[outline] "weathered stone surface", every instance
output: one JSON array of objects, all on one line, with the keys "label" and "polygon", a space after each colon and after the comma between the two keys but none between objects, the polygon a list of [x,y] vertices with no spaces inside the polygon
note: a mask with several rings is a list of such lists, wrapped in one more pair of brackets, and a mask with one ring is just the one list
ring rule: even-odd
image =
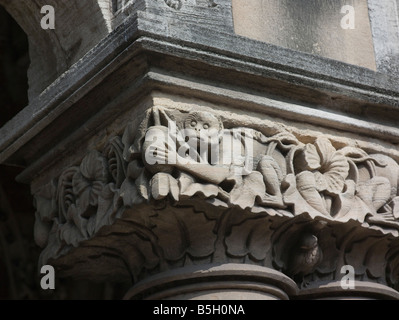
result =
[{"label": "weathered stone surface", "polygon": [[[75,1],[62,2],[54,0],[38,0],[32,1],[16,0],[12,1],[6,0],[0,2],[13,17],[21,26],[28,36],[30,51],[31,66],[28,72],[29,84],[29,97],[32,99],[37,96],[63,73],[67,70],[111,31],[109,8],[105,5],[109,2],[105,0]],[[43,5],[50,5],[54,7],[56,14],[56,28],[53,30],[42,30],[40,22],[44,15],[40,12]]]},{"label": "weathered stone surface", "polygon": [[[64,170],[51,182],[34,191],[37,205],[36,240],[44,248],[40,264],[50,263],[56,267],[59,274],[95,279],[110,279],[135,283],[149,275],[192,264],[213,263],[247,263],[274,269],[289,276],[302,288],[314,287],[339,279],[341,267],[346,264],[354,266],[358,280],[382,283],[397,289],[396,261],[396,246],[399,228],[395,203],[398,197],[399,165],[387,155],[367,152],[350,144],[350,139],[335,148],[329,138],[321,136],[303,139],[279,124],[270,129],[267,121],[249,126],[239,116],[224,112],[214,114],[200,107],[175,109],[156,106],[147,110],[141,118],[127,123],[122,136],[114,136],[100,149],[90,151],[80,162]],[[200,141],[206,143],[206,148],[201,147]],[[102,268],[93,268],[101,262]],[[100,254],[105,249],[106,255]]]},{"label": "weathered stone surface", "polygon": [[[27,167],[17,179],[30,183],[36,206],[35,240],[43,249],[39,264],[50,263],[56,267],[57,275],[135,285],[137,290],[161,279],[159,296],[146,290],[142,297],[181,298],[314,298],[321,289],[320,297],[345,295],[336,285],[342,276],[341,267],[349,264],[355,268],[355,280],[362,284],[352,296],[378,298],[397,298],[398,281],[398,175],[399,171],[398,80],[395,76],[242,37],[234,33],[230,0],[200,1],[141,0],[137,1],[113,1],[108,8],[97,2],[107,31],[103,39],[90,39],[75,58],[76,62],[16,117],[0,129],[0,161]],[[223,281],[194,283],[204,279],[190,269],[193,265],[211,274],[218,265],[226,276]],[[181,282],[173,293],[162,286],[170,286],[169,272],[183,275],[191,272],[193,284]],[[239,264],[236,270],[245,271],[248,281],[225,284],[235,270],[225,270],[232,264]]]},{"label": "weathered stone surface", "polygon": [[[297,291],[296,285],[291,279],[272,269],[251,265],[229,263],[229,264],[204,265],[200,267],[194,266],[183,269],[178,269],[159,274],[142,281],[135,286],[126,294],[125,299],[138,300],[136,299],[192,300],[287,300],[291,297],[296,295]],[[191,279],[201,280],[197,284],[191,285],[186,283]]]},{"label": "weathered stone surface", "polygon": [[[314,54],[376,70],[373,41],[371,32],[367,1],[361,0],[352,1],[338,0],[319,1],[309,0],[299,2],[288,0],[251,0],[245,1],[233,0],[233,12],[235,32],[239,35],[266,42],[288,48]],[[355,29],[343,29],[340,22],[348,12],[341,13],[341,8],[350,4],[354,9]]]},{"label": "weathered stone surface", "polygon": [[[266,108],[268,112],[291,119],[298,119],[297,112],[309,123],[360,132],[366,135],[394,141],[398,140],[397,126],[398,86],[396,78],[315,56],[300,53],[240,37],[215,26],[200,25],[184,21],[181,14],[173,18],[176,23],[167,23],[172,17],[139,11],[137,16],[132,14],[108,37],[76,63],[38,98],[33,98],[29,106],[8,124],[0,129],[0,161],[19,165],[35,162],[34,150],[22,150],[28,141],[39,139],[45,150],[48,146],[46,142],[51,137],[58,141],[72,130],[62,119],[65,112],[75,113],[74,122],[75,128],[82,127],[84,120],[88,119],[107,103],[109,110],[116,99],[116,93],[124,91],[126,97],[134,91],[141,92],[149,86],[166,88],[178,83],[175,89],[186,95],[187,90],[198,97],[206,95],[211,99],[228,99],[229,103],[251,108]],[[100,92],[93,89],[105,78],[112,79],[112,87],[104,85]],[[217,16],[225,12],[219,6],[214,8],[202,7],[210,16],[214,10],[220,10]],[[163,1],[163,8],[159,13],[169,10],[169,16],[174,12]],[[80,101],[84,96],[86,101],[79,106],[72,101]],[[173,77],[164,70],[175,69]],[[116,109],[126,108],[120,100]],[[154,67],[150,73],[145,73],[150,64]],[[205,79],[209,81],[207,86],[197,79]],[[191,31],[178,27],[181,22]],[[134,41],[140,33],[147,35]],[[175,39],[175,44],[168,41],[171,36]],[[239,95],[233,88],[241,87]],[[152,54],[139,55],[143,50]],[[213,81],[219,84],[212,87]],[[79,117],[74,110],[79,110]],[[253,94],[254,90],[260,94]]]},{"label": "weathered stone surface", "polygon": [[389,0],[368,0],[371,28],[373,37],[375,54],[377,65],[377,70],[385,73],[397,75],[399,71],[399,64],[398,60],[399,54],[399,47],[397,44],[399,40],[399,17],[398,13],[399,3],[397,0],[393,1]]}]

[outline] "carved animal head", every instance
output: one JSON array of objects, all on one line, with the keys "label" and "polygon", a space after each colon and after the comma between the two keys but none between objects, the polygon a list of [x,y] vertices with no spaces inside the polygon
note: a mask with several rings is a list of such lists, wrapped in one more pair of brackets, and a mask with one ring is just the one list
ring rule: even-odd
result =
[{"label": "carved animal head", "polygon": [[299,248],[305,250],[309,250],[314,248],[318,246],[318,239],[315,235],[311,234],[306,234],[306,235],[302,237],[299,244]]},{"label": "carved animal head", "polygon": [[208,112],[199,111],[197,112],[192,112],[186,115],[179,127],[183,127],[184,131],[184,135],[187,141],[197,144],[196,143],[201,140],[210,143],[214,142],[219,141],[219,132],[223,129],[223,125],[220,119]]}]

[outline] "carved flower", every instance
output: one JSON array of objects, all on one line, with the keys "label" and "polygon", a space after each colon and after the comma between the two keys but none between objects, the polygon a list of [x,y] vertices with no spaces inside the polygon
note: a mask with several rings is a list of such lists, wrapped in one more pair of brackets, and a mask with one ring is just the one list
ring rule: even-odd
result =
[{"label": "carved flower", "polygon": [[77,204],[80,210],[80,215],[87,215],[87,211],[90,206],[98,206],[98,196],[102,191],[108,179],[107,163],[105,158],[97,151],[92,151],[84,158],[80,166],[80,170],[74,174],[72,181],[73,192],[78,197]]},{"label": "carved flower", "polygon": [[345,181],[349,173],[349,164],[347,159],[344,154],[334,148],[329,140],[325,138],[318,138],[314,144],[307,144],[303,150],[298,156],[295,161],[295,164],[297,172],[309,171],[313,173],[315,178],[317,191],[321,192],[325,191],[333,195],[337,195],[341,193],[345,185]]}]

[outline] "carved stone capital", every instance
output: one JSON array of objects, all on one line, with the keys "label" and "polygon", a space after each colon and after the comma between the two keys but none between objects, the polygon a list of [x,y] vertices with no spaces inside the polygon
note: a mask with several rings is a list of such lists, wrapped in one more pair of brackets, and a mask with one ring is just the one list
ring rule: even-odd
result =
[{"label": "carved stone capital", "polygon": [[79,163],[65,169],[35,194],[36,208],[35,240],[43,249],[40,264],[51,263],[65,276],[82,276],[87,278],[137,282],[155,274],[192,265],[227,264],[233,263],[254,265],[281,272],[295,281],[302,291],[342,279],[341,268],[346,264],[354,267],[356,280],[398,288],[398,259],[399,203],[398,190],[399,164],[387,154],[367,151],[351,144],[338,143],[327,136],[305,137],[281,125],[273,129],[230,119],[227,114],[198,110],[153,107],[147,110],[142,119],[127,124],[122,134],[110,137],[104,147],[89,151]]}]

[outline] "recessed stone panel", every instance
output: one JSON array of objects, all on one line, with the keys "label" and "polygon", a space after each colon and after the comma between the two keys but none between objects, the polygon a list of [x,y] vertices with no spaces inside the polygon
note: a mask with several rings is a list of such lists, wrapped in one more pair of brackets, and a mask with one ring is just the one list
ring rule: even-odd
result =
[{"label": "recessed stone panel", "polygon": [[299,51],[315,54],[375,70],[376,67],[367,0],[303,0],[299,1],[291,0],[232,0],[234,27],[236,34],[257,40]]}]

